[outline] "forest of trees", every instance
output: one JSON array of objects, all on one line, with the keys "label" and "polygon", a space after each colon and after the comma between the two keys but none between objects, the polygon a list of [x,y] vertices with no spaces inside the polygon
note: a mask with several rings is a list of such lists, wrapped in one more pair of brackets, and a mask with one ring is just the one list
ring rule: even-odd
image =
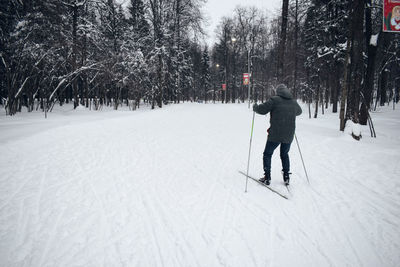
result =
[{"label": "forest of trees", "polygon": [[1,68],[0,73],[1,79],[0,92],[3,104],[10,115],[20,111],[23,105],[30,111],[38,108],[51,109],[52,105],[73,102],[75,106],[82,105],[92,105],[95,110],[105,105],[113,105],[116,110],[121,104],[129,104],[134,110],[143,99],[155,107],[171,101],[176,102],[193,97],[194,81],[201,65],[195,61],[202,58],[202,49],[197,41],[203,32],[201,27],[202,17],[200,11],[202,0],[144,0],[131,0],[126,10],[114,0],[37,0],[27,1],[17,0],[15,1],[1,1]]},{"label": "forest of trees", "polygon": [[[206,0],[130,0],[126,8],[114,0],[12,0],[0,2],[0,90],[1,104],[11,116],[26,107],[28,111],[38,110],[49,111],[56,104],[73,103],[75,107],[81,105],[100,110],[104,104],[116,108],[124,104],[135,110],[144,101],[153,107],[184,101],[221,101],[225,103],[244,102],[250,94],[252,101],[262,101],[274,94],[274,87],[281,82],[287,84],[295,97],[309,104],[309,115],[315,117],[329,107],[340,116],[342,131],[347,120],[366,125],[370,119],[369,111],[377,106],[399,101],[400,77],[400,34],[382,32],[382,0],[351,1],[347,0],[283,0],[281,13],[272,15],[255,7],[237,7],[232,15],[221,20],[217,30],[218,34],[215,44],[209,47],[205,44],[204,19],[202,12]],[[249,87],[243,85],[242,73],[251,73]],[[226,84],[226,90],[222,91],[222,84]]]}]

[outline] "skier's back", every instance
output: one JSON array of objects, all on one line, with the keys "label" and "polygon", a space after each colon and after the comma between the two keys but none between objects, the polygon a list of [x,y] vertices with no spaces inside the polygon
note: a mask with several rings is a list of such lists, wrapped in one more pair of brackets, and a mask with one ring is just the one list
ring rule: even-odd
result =
[{"label": "skier's back", "polygon": [[290,164],[288,152],[289,152],[291,143],[294,137],[296,116],[300,115],[302,111],[296,100],[292,96],[288,89],[283,83],[277,86],[276,95],[261,105],[254,104],[253,109],[256,113],[263,115],[270,113],[270,127],[268,131],[269,134],[263,156],[264,174],[265,176],[259,180],[269,185],[271,177],[270,173],[271,169],[271,158],[275,149],[280,145],[280,155],[282,163],[283,178],[286,184],[289,184]]}]

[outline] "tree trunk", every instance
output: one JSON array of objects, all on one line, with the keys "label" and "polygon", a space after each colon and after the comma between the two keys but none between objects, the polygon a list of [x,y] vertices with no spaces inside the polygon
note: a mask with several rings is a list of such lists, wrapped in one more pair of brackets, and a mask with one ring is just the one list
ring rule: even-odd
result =
[{"label": "tree trunk", "polygon": [[350,54],[351,54],[350,50],[351,50],[350,40],[348,37],[346,52],[346,58],[344,76],[343,82],[341,95],[340,110],[340,116],[339,114],[340,120],[340,131],[344,131],[346,121],[345,120],[345,111],[347,96],[349,80],[350,72]]},{"label": "tree trunk", "polygon": [[[349,87],[349,91],[346,112],[346,120],[352,120],[354,124],[359,124],[359,110],[360,96],[363,77],[363,27],[364,9],[364,5],[363,1],[353,1],[352,6],[352,11],[351,15],[352,21],[351,33],[352,31],[351,48],[351,82]],[[357,141],[361,138],[358,134],[353,132],[352,135]]]},{"label": "tree trunk", "polygon": [[384,68],[381,73],[380,76],[381,76],[380,83],[380,106],[384,106],[386,102],[387,98],[387,77],[388,71]]},{"label": "tree trunk", "polygon": [[317,87],[316,98],[315,109],[314,118],[317,118],[318,113],[318,109],[320,96],[320,85],[318,81]]},{"label": "tree trunk", "polygon": [[[178,65],[182,63],[181,62],[181,56],[180,52],[181,44],[181,0],[176,0],[176,24],[175,31],[176,35],[175,36],[175,44],[177,48],[177,52],[176,50],[177,56]],[[181,78],[180,67],[178,66],[177,71],[177,78],[175,92],[175,100],[176,102],[176,97],[181,90],[180,87],[181,87],[180,80],[181,82]],[[179,102],[179,97],[178,99],[178,104]]]},{"label": "tree trunk", "polygon": [[293,91],[293,95],[296,100],[297,98],[297,81],[298,71],[297,73],[298,59],[297,55],[298,47],[298,0],[296,0],[295,13],[295,20],[294,47],[294,72]]},{"label": "tree trunk", "polygon": [[330,87],[329,78],[329,73],[328,75],[327,74],[328,78],[326,81],[326,86],[324,91],[325,93],[325,101],[324,99],[325,103],[324,103],[325,105],[325,109],[328,109],[329,102],[330,96],[330,89],[331,91]]},{"label": "tree trunk", "polygon": [[[372,33],[372,28],[371,9],[366,7],[366,14],[365,18],[366,32],[367,52],[368,58],[365,76],[365,82],[363,88],[363,93],[362,104],[360,110],[360,125],[367,125],[368,119],[368,112],[369,112],[372,95],[374,84],[375,62],[377,51],[377,44],[370,44]],[[367,0],[367,4],[371,5],[372,0]]]},{"label": "tree trunk", "polygon": [[289,0],[283,0],[282,11],[282,16],[281,33],[279,45],[277,73],[278,82],[283,83],[284,79],[284,75],[283,71],[284,67],[284,61],[286,45],[287,26],[288,20],[288,10]]},{"label": "tree trunk", "polygon": [[338,111],[338,95],[340,88],[340,71],[341,69],[338,64],[336,64],[336,68],[335,75],[331,77],[332,79],[332,86],[332,105],[333,103],[332,111],[333,113],[337,113]]},{"label": "tree trunk", "polygon": [[[73,12],[73,17],[72,34],[73,38],[72,57],[72,62],[71,67],[72,65],[72,71],[75,71],[77,68],[76,58],[77,56],[77,30],[78,10],[78,6],[74,5],[72,8]],[[74,103],[74,110],[78,105],[79,107],[78,88],[77,83],[77,79],[74,79],[72,82],[73,93]]]}]

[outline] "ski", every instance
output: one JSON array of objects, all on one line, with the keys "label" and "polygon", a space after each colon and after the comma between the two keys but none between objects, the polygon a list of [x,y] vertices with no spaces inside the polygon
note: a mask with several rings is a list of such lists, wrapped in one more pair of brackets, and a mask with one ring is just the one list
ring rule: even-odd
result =
[{"label": "ski", "polygon": [[238,172],[240,173],[261,185],[267,188],[271,191],[275,193],[283,198],[288,199],[288,197],[284,194],[283,194],[276,190],[272,188],[272,187],[260,182],[259,180],[253,177],[252,177],[241,171]]},{"label": "ski", "polygon": [[294,196],[293,195],[291,191],[290,185],[289,184],[285,184],[285,186],[290,196]]}]

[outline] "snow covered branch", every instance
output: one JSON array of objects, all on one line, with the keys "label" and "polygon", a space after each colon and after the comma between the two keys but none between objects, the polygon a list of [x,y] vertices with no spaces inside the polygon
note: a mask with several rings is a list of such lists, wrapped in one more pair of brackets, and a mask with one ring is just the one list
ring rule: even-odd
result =
[{"label": "snow covered branch", "polygon": [[58,84],[57,86],[51,94],[49,98],[50,101],[52,99],[54,95],[57,91],[63,84],[67,82],[67,79],[65,78],[63,78]]},{"label": "snow covered branch", "polygon": [[24,87],[26,83],[29,79],[31,77],[27,77],[24,81],[22,85],[21,85],[19,89],[15,95],[14,98],[17,98],[20,93]]}]

